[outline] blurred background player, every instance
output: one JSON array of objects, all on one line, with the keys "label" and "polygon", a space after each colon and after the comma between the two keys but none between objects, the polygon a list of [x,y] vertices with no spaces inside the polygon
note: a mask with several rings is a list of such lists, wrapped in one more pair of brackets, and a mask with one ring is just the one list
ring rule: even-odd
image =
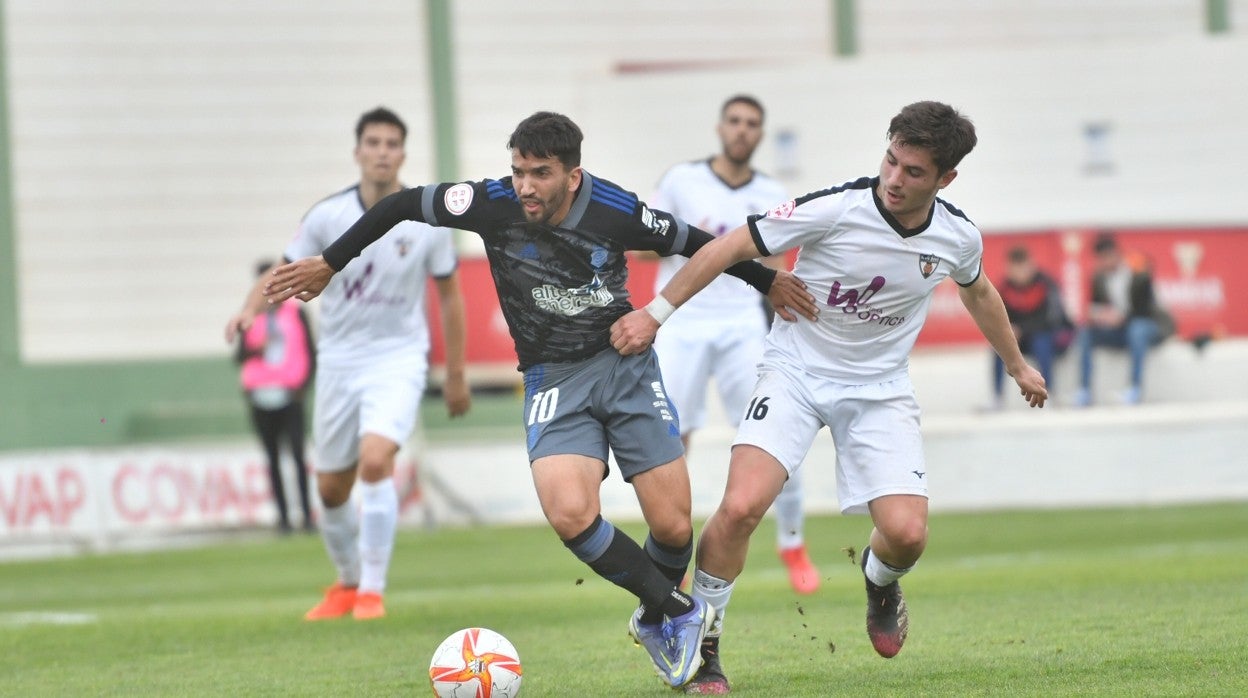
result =
[{"label": "blurred background player", "polygon": [[[750,537],[790,474],[801,466],[817,433],[826,425],[834,435],[839,502],[843,513],[869,513],[874,526],[861,558],[867,597],[866,629],[877,654],[890,659],[900,651],[908,633],[908,613],[898,580],[915,566],[927,544],[928,492],[919,410],[908,371],[908,359],[938,285],[949,277],[959,284],[959,298],[995,350],[1002,355],[1023,396],[1032,407],[1042,407],[1047,397],[1042,376],[1023,359],[997,291],[982,272],[982,236],[965,215],[936,196],[957,177],[957,164],[977,143],[973,124],[951,107],[936,102],[919,102],[904,107],[888,124],[889,143],[877,176],[818,191],[780,205],[702,248],[651,303],[660,307],[681,306],[729,264],[800,247],[796,273],[824,303],[816,322],[777,323],[767,337],[763,368],[733,446],[728,480],[720,506],[701,528],[692,593],[716,608],[716,624],[703,643],[703,666],[685,693],[726,694],[730,688],[718,657],[723,614],[746,560]],[[647,307],[620,318],[612,328],[613,345],[624,355],[649,347],[666,313],[656,315]]]},{"label": "blurred background player", "polygon": [[[641,603],[629,620],[630,635],[647,651],[657,673],[672,686],[685,685],[702,662],[699,644],[714,619],[714,609],[678,589],[692,554],[691,496],[677,417],[666,398],[657,361],[650,347],[626,357],[611,348],[609,327],[632,308],[626,289],[626,249],[689,255],[715,238],[666,212],[651,209],[617,185],[589,174],[581,166],[582,131],[566,115],[539,111],[520,122],[508,140],[512,175],[500,179],[422,186],[387,196],[317,257],[284,266],[274,274],[267,294],[276,301],[292,297],[311,298],[363,251],[393,254],[379,237],[400,220],[415,220],[473,231],[483,239],[501,308],[516,347],[525,387],[524,416],[531,478],[544,514],[565,547],[601,577],[633,594]],[[650,533],[642,546],[601,516],[600,488],[609,471],[608,453],[634,491]],[[794,276],[748,261],[728,269],[771,297],[782,317],[795,320],[788,307],[814,318],[814,302]]]},{"label": "blurred background player", "polygon": [[[429,340],[425,302],[427,279],[433,278],[438,293],[446,347],[446,380],[442,390],[451,417],[466,413],[471,400],[464,373],[465,323],[451,230],[405,221],[388,229],[377,244],[354,261],[325,289],[321,306],[314,416],[317,486],[322,505],[320,531],[338,576],[321,601],[304,616],[310,621],[350,615],[361,620],[384,616],[383,594],[397,525],[398,498],[393,478],[396,454],[413,430],[426,381]],[[397,177],[405,158],[406,126],[394,112],[379,107],[362,115],[357,122],[354,158],[360,169],[360,182],[319,202],[307,213],[284,255],[287,262],[317,255],[380,199],[404,188]],[[248,329],[267,304],[262,290],[272,275],[266,272],[249,293],[241,311],[228,322],[226,339]],[[359,512],[350,495],[358,488]]]},{"label": "blurred background player", "polygon": [[[305,449],[305,417],[304,402],[307,386],[315,371],[314,343],[305,311],[294,299],[283,303],[268,305],[263,314],[263,322],[253,322],[245,332],[239,333],[236,360],[241,364],[240,379],[248,404],[253,427],[262,444],[267,459],[271,487],[278,515],[278,530],[284,534],[292,531],[281,469],[280,453],[283,436],[288,442],[295,468],[304,531],[310,531],[314,528],[309,496]],[[262,276],[275,265],[270,261],[261,261],[256,270],[257,278]]]},{"label": "blurred background player", "polygon": [[[1112,234],[1105,233],[1098,236],[1093,245],[1095,259],[1091,287],[1091,299],[1086,316],[1086,323],[1079,333],[1078,340],[1080,359],[1080,387],[1075,399],[1076,406],[1083,407],[1094,402],[1091,388],[1094,347],[1104,347],[1127,350],[1129,358],[1129,386],[1121,393],[1121,401],[1129,406],[1141,402],[1144,365],[1148,350],[1167,336],[1173,328],[1168,316],[1162,312],[1154,296],[1152,276],[1142,259],[1133,266],[1125,258]],[[1165,332],[1158,318],[1166,319]]]},{"label": "blurred background player", "polygon": [[[707,392],[712,376],[724,411],[735,430],[750,399],[769,324],[764,303],[753,289],[735,278],[719,276],[678,310],[679,321],[666,326],[654,341],[667,394],[679,411],[682,436],[687,451],[693,432],[705,425]],[[653,207],[665,210],[718,237],[741,225],[749,215],[762,212],[788,198],[782,184],[751,167],[751,157],[763,138],[764,108],[755,97],[735,94],[722,103],[717,130],[722,152],[708,159],[679,164],[671,168],[660,181],[651,201]],[[819,587],[819,576],[808,555],[803,536],[803,496],[800,470],[790,477],[774,505],[779,555],[786,566],[793,590],[807,595]],[[655,289],[657,293],[687,261],[683,256],[660,257]],[[776,269],[786,269],[784,257],[770,257],[763,262]]]},{"label": "blurred background player", "polygon": [[[1064,308],[1059,287],[1053,278],[1038,268],[1026,247],[1016,246],[1008,250],[1006,271],[1003,280],[997,286],[1019,345],[1024,354],[1033,357],[1049,391],[1053,394],[1053,368],[1055,359],[1067,349],[1074,336],[1074,328]],[[995,350],[992,354],[993,374],[993,409],[1003,409],[1005,402],[1004,390],[1005,364]]]}]

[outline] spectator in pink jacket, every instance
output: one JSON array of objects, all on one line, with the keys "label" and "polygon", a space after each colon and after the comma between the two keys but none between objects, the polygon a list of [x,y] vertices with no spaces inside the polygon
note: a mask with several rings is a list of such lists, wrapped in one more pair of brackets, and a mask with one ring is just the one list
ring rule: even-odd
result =
[{"label": "spectator in pink jacket", "polygon": [[[248,402],[254,428],[262,443],[268,463],[271,486],[278,513],[278,529],[282,534],[292,531],[280,463],[280,448],[283,437],[287,438],[296,468],[299,498],[303,516],[302,525],[305,531],[314,530],[309,494],[305,452],[305,421],[303,404],[306,390],[315,368],[315,351],[305,311],[296,300],[269,306],[261,321],[254,322],[246,332],[239,335],[237,360],[241,365],[240,381]],[[257,266],[257,275],[264,274],[274,265],[266,260]]]}]

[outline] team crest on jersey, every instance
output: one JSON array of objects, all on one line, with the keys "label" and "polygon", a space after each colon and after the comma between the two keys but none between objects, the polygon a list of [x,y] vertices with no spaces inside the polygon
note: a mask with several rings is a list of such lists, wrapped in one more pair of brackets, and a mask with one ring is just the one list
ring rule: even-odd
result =
[{"label": "team crest on jersey", "polygon": [[940,262],[940,258],[933,254],[919,254],[919,268],[924,279],[929,278],[936,270]]},{"label": "team crest on jersey", "polygon": [[453,186],[446,190],[444,197],[444,202],[447,209],[451,214],[457,216],[461,215],[467,211],[473,199],[474,191],[471,185],[466,183],[461,183]]},{"label": "team crest on jersey", "polygon": [[790,218],[795,208],[796,204],[794,200],[789,200],[771,209],[767,214],[768,217],[785,219]]},{"label": "team crest on jersey", "polygon": [[405,257],[410,248],[411,242],[407,237],[401,237],[394,240],[400,257]]}]

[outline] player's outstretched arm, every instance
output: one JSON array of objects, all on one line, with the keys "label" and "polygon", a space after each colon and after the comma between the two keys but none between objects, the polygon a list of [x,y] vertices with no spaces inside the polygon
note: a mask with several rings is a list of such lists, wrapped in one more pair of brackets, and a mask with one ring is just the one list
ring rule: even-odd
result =
[{"label": "player's outstretched arm", "polygon": [[1043,407],[1048,395],[1043,376],[1026,362],[1020,350],[1003,302],[998,292],[986,277],[982,272],[971,286],[959,287],[959,297],[985,337],[1002,360],[1008,373],[1013,377],[1020,389],[1020,393],[1032,407]]},{"label": "player's outstretched arm", "polygon": [[682,304],[707,285],[718,275],[733,264],[762,256],[745,226],[741,226],[722,237],[703,245],[667,284],[651,303],[622,317],[614,323],[611,329],[611,343],[623,355],[639,353],[652,343],[660,325]]}]

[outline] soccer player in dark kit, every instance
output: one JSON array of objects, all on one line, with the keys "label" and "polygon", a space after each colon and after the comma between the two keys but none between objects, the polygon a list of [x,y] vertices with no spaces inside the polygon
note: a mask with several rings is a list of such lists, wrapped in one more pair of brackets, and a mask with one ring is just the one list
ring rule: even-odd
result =
[{"label": "soccer player in dark kit", "polygon": [[[630,635],[647,650],[658,674],[673,687],[685,685],[702,664],[699,646],[714,618],[713,608],[678,589],[692,555],[691,495],[676,411],[667,399],[653,349],[624,357],[612,348],[608,332],[613,322],[633,309],[626,290],[626,249],[689,256],[714,238],[667,213],[648,208],[633,194],[580,168],[581,129],[564,115],[539,111],[520,123],[510,137],[511,177],[468,183],[447,183],[411,188],[382,199],[320,255],[275,269],[266,293],[272,303],[292,297],[310,300],[353,258],[395,224],[407,219],[476,232],[483,240],[502,309],[515,343],[527,395],[523,413],[532,478],[545,516],[564,544],[597,574],[635,595],[642,603],[629,621]],[[815,318],[814,300],[795,277],[748,260],[726,270],[767,295],[781,319]],[[623,478],[633,486],[650,533],[641,546],[600,516],[599,488],[608,471],[608,450],[613,452]],[[662,304],[646,306],[666,320]]]}]

